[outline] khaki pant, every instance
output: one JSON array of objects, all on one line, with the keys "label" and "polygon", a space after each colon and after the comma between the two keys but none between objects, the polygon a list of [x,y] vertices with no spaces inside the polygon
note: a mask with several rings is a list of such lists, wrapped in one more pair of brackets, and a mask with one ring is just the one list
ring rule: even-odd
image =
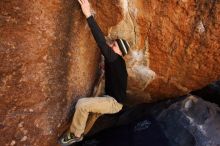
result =
[{"label": "khaki pant", "polygon": [[112,97],[108,96],[103,96],[105,97],[95,97],[83,98],[79,99],[77,103],[75,108],[75,112],[73,118],[72,123],[70,127],[70,132],[74,133],[77,137],[81,136],[84,132],[86,127],[87,120],[89,115],[89,113],[104,114],[113,114],[118,112],[122,109],[123,105],[119,103]]}]

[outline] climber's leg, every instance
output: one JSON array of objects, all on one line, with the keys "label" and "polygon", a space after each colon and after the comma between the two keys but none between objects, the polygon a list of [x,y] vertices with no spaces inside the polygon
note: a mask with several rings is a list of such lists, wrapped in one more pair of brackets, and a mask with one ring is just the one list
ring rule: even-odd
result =
[{"label": "climber's leg", "polygon": [[75,136],[80,137],[84,132],[89,113],[94,113],[107,114],[111,114],[119,112],[122,108],[123,105],[117,102],[113,97],[107,96],[105,97],[99,97],[83,98],[79,99],[79,100],[77,103],[75,112],[70,129],[70,133],[71,132],[75,134]]}]

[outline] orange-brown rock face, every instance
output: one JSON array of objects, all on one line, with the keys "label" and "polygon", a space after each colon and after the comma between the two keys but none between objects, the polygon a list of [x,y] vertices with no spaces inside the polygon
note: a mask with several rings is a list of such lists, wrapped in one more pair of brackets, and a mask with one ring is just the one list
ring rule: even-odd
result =
[{"label": "orange-brown rock face", "polygon": [[127,1],[120,1],[124,11],[124,19],[116,26],[111,28],[110,35],[115,36],[120,36],[130,40],[132,47],[131,55],[127,58],[129,72],[130,76],[129,81],[129,94],[132,98],[135,97],[145,101],[152,101],[164,98],[177,96],[185,94],[191,91],[202,87],[213,81],[220,79],[220,56],[219,27],[220,23],[219,18],[219,11],[220,5],[219,1],[197,1],[185,0],[159,1],[133,0]]},{"label": "orange-brown rock face", "polygon": [[[69,0],[52,0],[48,1],[40,0],[0,0],[0,95],[1,99],[0,106],[0,145],[22,145],[50,146],[56,144],[56,139],[62,130],[62,125],[65,125],[68,111],[72,102],[77,100],[81,96],[87,96],[91,93],[98,71],[98,63],[100,59],[100,53],[92,37],[84,16],[81,13],[79,4],[75,1]],[[126,58],[129,75],[128,93],[132,100],[142,100],[149,102],[163,98],[176,96],[186,94],[192,90],[200,88],[211,82],[220,78],[220,64],[219,37],[219,15],[220,5],[218,0],[203,0],[199,1],[185,0],[162,1],[156,0],[95,0],[91,1],[94,14],[97,21],[100,25],[104,32],[109,38],[122,37],[128,40],[131,46],[131,53]]]}]

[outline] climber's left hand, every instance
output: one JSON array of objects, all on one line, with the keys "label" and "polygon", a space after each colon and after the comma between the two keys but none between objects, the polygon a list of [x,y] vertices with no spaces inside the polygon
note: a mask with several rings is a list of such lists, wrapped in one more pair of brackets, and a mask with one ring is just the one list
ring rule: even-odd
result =
[{"label": "climber's left hand", "polygon": [[87,18],[91,16],[92,15],[91,12],[90,4],[88,0],[78,0],[79,4],[80,2],[81,8],[83,12],[86,17]]}]

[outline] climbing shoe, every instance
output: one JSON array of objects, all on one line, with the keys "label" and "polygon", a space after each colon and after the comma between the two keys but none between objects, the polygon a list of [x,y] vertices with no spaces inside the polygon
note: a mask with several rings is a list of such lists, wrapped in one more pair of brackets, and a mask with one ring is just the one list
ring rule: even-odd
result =
[{"label": "climbing shoe", "polygon": [[65,136],[60,139],[60,144],[63,146],[68,146],[74,143],[79,142],[83,140],[83,139],[82,135],[81,137],[77,137],[72,133],[68,132]]}]

